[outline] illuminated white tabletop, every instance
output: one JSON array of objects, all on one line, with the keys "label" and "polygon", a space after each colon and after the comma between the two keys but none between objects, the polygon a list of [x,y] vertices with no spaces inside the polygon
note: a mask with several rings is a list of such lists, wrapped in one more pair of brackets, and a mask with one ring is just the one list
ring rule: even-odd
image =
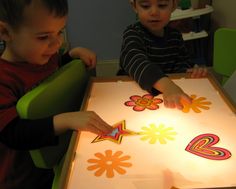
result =
[{"label": "illuminated white tabletop", "polygon": [[132,80],[122,80],[98,81],[94,80],[91,84],[84,105],[84,110],[93,110],[102,117],[105,121],[114,126],[114,131],[109,135],[99,136],[95,134],[87,132],[82,132],[76,137],[76,141],[72,150],[73,156],[69,162],[70,164],[67,174],[67,181],[63,188],[74,189],[106,189],[110,188],[115,189],[163,189],[180,188],[184,189],[195,188],[210,188],[236,186],[236,176],[235,172],[236,162],[236,142],[235,138],[236,130],[236,123],[235,108],[227,99],[214,82],[210,78],[194,79],[177,78],[179,79],[172,79],[188,94],[192,96],[193,102],[191,106],[186,105],[183,111],[175,109],[169,109],[164,107],[161,94],[157,96],[152,96],[142,89]]}]

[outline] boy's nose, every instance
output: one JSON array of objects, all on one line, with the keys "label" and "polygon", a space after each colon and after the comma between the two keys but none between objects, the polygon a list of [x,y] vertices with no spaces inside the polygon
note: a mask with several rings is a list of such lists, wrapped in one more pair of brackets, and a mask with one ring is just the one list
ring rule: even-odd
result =
[{"label": "boy's nose", "polygon": [[160,12],[158,8],[159,7],[153,6],[150,10],[150,14],[153,16],[159,16]]}]

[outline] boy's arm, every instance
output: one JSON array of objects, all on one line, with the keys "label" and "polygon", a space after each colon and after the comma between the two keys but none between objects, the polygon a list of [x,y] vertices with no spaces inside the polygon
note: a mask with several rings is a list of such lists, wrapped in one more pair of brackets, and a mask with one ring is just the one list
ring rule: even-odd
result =
[{"label": "boy's arm", "polygon": [[191,98],[177,85],[170,79],[167,77],[163,77],[154,84],[154,88],[155,88],[163,93],[163,95],[164,105],[169,108],[175,108],[182,109],[183,107],[183,102],[185,102],[189,104],[191,104]]},{"label": "boy's arm", "polygon": [[153,94],[158,92],[153,87],[154,83],[160,79],[161,78],[166,76],[162,71],[158,64],[152,63],[148,58],[144,42],[143,40],[135,29],[129,28],[124,32],[123,39],[123,41],[121,50],[120,59],[120,67],[139,84],[141,88]]},{"label": "boy's arm", "polygon": [[197,78],[206,77],[208,73],[208,71],[207,67],[203,65],[199,65],[195,64],[192,68],[188,69],[187,72],[188,76],[192,78]]},{"label": "boy's arm", "polygon": [[97,60],[97,57],[95,53],[89,49],[82,47],[76,47],[74,48],[69,51],[69,55],[74,59],[76,58],[80,58],[85,64],[89,69],[95,68]]},{"label": "boy's arm", "polygon": [[21,119],[18,117],[13,120],[7,125],[5,127],[0,133],[0,141],[11,148],[18,150],[30,150],[35,149],[46,146],[52,145],[56,145],[58,142],[58,137],[55,137],[52,117],[44,118],[46,119],[29,120]]},{"label": "boy's arm", "polygon": [[86,48],[80,47],[76,47],[72,49],[63,54],[61,58],[61,65],[64,65],[69,62],[73,60],[74,59],[81,59],[89,69],[95,68],[97,60],[96,54],[92,51]]}]

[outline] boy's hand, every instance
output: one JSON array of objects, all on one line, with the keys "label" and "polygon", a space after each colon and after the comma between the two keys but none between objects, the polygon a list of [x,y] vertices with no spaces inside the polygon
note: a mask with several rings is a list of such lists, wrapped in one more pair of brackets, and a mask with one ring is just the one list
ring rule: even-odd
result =
[{"label": "boy's hand", "polygon": [[98,134],[110,133],[113,129],[113,127],[109,125],[98,116],[95,112],[91,111],[80,111],[78,112],[71,112],[59,114],[55,116],[53,120],[54,124],[54,128],[56,135],[57,135],[66,131],[67,130],[72,130],[89,131]]},{"label": "boy's hand", "polygon": [[191,98],[185,93],[184,94],[183,90],[167,77],[162,77],[154,86],[155,88],[163,93],[163,95],[164,105],[168,108],[174,108],[183,109],[183,105],[182,103],[183,101],[188,104],[191,104],[192,102]]},{"label": "boy's hand", "polygon": [[81,47],[77,47],[72,49],[69,51],[70,56],[73,58],[80,58],[86,65],[89,69],[95,68],[97,60],[97,58],[96,54],[92,51],[86,48]]},{"label": "boy's hand", "polygon": [[183,109],[183,105],[182,103],[183,101],[187,103],[187,104],[191,104],[192,102],[190,97],[185,93],[176,85],[177,86],[174,86],[165,91],[163,94],[164,105],[168,108],[176,108],[181,110]]},{"label": "boy's hand", "polygon": [[208,73],[207,67],[203,66],[198,66],[196,63],[193,68],[187,70],[187,74],[189,74],[189,77],[193,78],[197,78],[206,77],[207,75],[207,71]]}]

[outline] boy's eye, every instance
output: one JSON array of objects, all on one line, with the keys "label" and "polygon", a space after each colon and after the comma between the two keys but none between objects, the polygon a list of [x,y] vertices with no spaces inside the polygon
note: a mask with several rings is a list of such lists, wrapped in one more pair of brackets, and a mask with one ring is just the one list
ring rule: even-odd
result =
[{"label": "boy's eye", "polygon": [[50,37],[47,35],[43,36],[38,36],[37,38],[40,40],[46,40]]},{"label": "boy's eye", "polygon": [[63,30],[60,30],[58,33],[58,35],[62,35],[63,34]]},{"label": "boy's eye", "polygon": [[165,4],[158,4],[158,7],[161,8],[165,8],[169,5]]},{"label": "boy's eye", "polygon": [[145,9],[147,9],[151,6],[150,5],[146,3],[144,3],[140,4],[141,7]]}]

